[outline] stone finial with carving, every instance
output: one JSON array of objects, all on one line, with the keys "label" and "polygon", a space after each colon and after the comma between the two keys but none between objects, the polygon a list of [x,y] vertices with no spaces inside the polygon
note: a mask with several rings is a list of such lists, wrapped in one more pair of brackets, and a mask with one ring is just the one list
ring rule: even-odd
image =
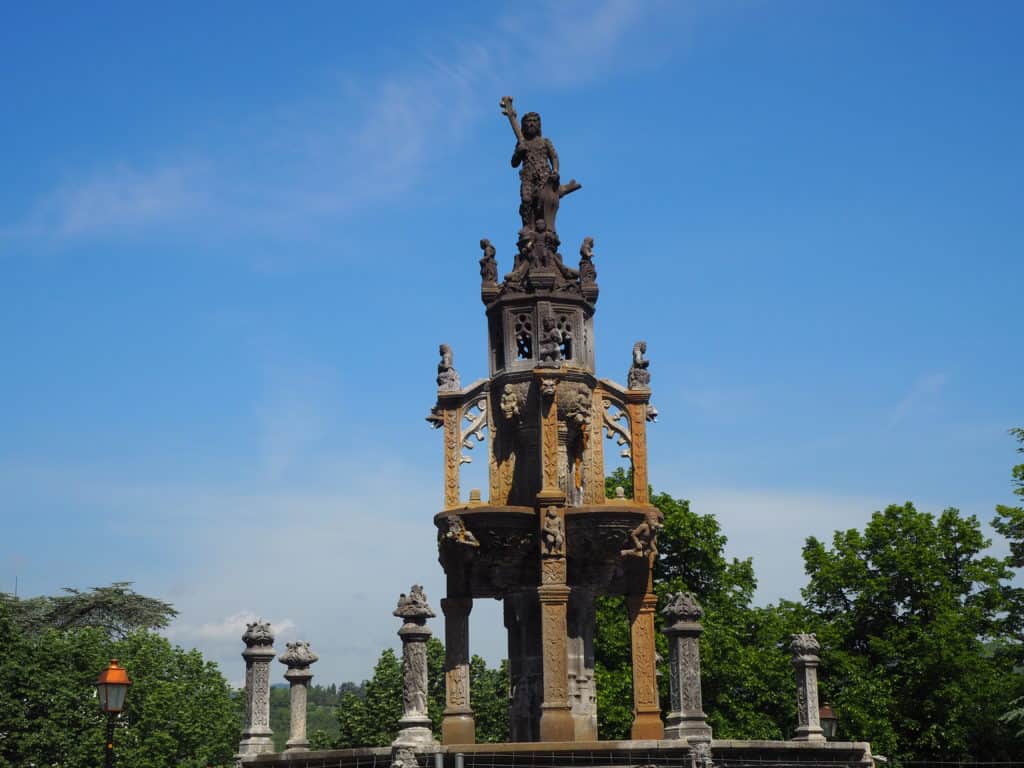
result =
[{"label": "stone finial with carving", "polygon": [[410,620],[423,620],[434,617],[436,615],[430,607],[421,585],[413,585],[408,595],[404,593],[400,595],[397,606],[393,612],[394,616]]},{"label": "stone finial with carving", "polygon": [[814,633],[797,633],[792,635],[790,647],[795,657],[808,656],[817,656],[820,651],[820,645]]},{"label": "stone finial with carving", "polygon": [[632,355],[632,364],[627,377],[627,384],[629,389],[648,389],[650,385],[649,360],[645,358],[647,346],[645,341],[637,341],[634,345]]},{"label": "stone finial with carving", "polygon": [[693,593],[686,591],[669,594],[667,603],[661,612],[671,623],[684,622],[697,622],[703,615],[703,610]]},{"label": "stone finial with carving", "polygon": [[460,388],[460,383],[459,376],[453,365],[453,353],[451,347],[446,344],[441,344],[439,348],[440,360],[437,367],[437,385],[439,390],[444,391],[458,391]]},{"label": "stone finial with carving", "polygon": [[480,240],[480,247],[483,251],[483,255],[479,261],[480,267],[480,272],[482,283],[486,285],[497,284],[498,270],[495,256],[496,250],[489,239],[484,238]]},{"label": "stone finial with carving", "polygon": [[318,655],[311,651],[309,642],[305,641],[286,642],[286,650],[278,656],[279,663],[285,664],[290,669],[299,669],[306,668],[319,660]]},{"label": "stone finial with carving", "polygon": [[274,641],[274,636],[272,632],[270,623],[259,620],[247,624],[247,627],[241,638],[248,648],[272,646]]},{"label": "stone finial with carving", "polygon": [[596,268],[593,262],[593,255],[594,239],[588,236],[584,238],[580,248],[579,276],[581,293],[589,302],[596,302],[599,292]]}]

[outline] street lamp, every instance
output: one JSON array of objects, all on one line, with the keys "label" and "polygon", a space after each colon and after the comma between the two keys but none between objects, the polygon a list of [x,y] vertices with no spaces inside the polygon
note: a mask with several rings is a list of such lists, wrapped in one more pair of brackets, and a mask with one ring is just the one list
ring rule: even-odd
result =
[{"label": "street lamp", "polygon": [[830,740],[834,738],[836,734],[838,723],[838,717],[827,701],[823,706],[819,708],[819,720],[826,739]]},{"label": "street lamp", "polygon": [[105,746],[105,768],[113,768],[114,764],[113,751],[113,739],[115,719],[122,710],[128,687],[132,684],[125,669],[119,666],[117,659],[111,659],[109,666],[100,674],[95,683],[102,711],[107,714],[108,718]]}]

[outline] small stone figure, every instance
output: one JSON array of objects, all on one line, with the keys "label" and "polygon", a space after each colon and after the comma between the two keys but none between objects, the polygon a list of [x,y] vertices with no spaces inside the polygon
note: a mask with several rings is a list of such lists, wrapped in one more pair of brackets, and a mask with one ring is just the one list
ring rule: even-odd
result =
[{"label": "small stone figure", "polygon": [[634,344],[632,356],[632,365],[628,373],[627,382],[629,389],[647,389],[650,385],[650,374],[648,370],[649,362],[644,356],[647,349],[646,341],[639,341]]},{"label": "small stone figure", "polygon": [[558,514],[557,507],[549,506],[546,511],[541,530],[541,539],[545,556],[556,556],[564,554],[564,546],[565,540],[563,523]]},{"label": "small stone figure", "polygon": [[657,517],[648,515],[643,522],[631,531],[630,538],[633,545],[633,549],[625,549],[621,551],[622,555],[636,556],[641,557],[657,554],[656,536],[663,526],[661,522]]},{"label": "small stone figure", "polygon": [[467,529],[461,518],[457,515],[453,514],[446,515],[446,523],[447,529],[441,536],[442,542],[463,545],[473,547],[479,547],[480,543],[473,533]]},{"label": "small stone figure", "polygon": [[564,341],[563,334],[557,327],[554,316],[546,315],[542,321],[542,329],[538,346],[539,359],[541,364],[545,364],[555,367],[562,358],[562,345]]},{"label": "small stone figure", "polygon": [[441,344],[439,350],[440,360],[437,367],[438,374],[436,379],[439,391],[458,391],[460,388],[460,381],[459,376],[453,365],[453,353],[451,347],[446,344]]},{"label": "small stone figure", "polygon": [[521,415],[521,405],[519,396],[512,384],[506,383],[503,389],[500,400],[500,409],[504,417],[509,421],[518,420]]},{"label": "small stone figure", "polygon": [[581,281],[586,282],[596,282],[597,275],[593,260],[594,237],[587,236],[583,240],[579,251],[580,255],[580,259],[579,270]]},{"label": "small stone figure", "polygon": [[495,256],[496,250],[488,239],[480,239],[480,247],[483,252],[483,257],[479,260],[481,280],[484,285],[492,285],[497,283],[498,270]]}]

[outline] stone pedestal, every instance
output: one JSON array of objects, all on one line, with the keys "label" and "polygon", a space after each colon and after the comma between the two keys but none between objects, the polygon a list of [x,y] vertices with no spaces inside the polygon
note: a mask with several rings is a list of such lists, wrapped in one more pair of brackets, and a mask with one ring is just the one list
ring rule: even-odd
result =
[{"label": "stone pedestal", "polygon": [[469,617],[472,607],[472,598],[444,598],[441,603],[445,619],[445,677],[446,703],[442,723],[442,744],[475,744],[475,722],[471,706],[469,652]]},{"label": "stone pedestal", "polygon": [[309,668],[319,657],[311,651],[307,641],[287,643],[287,650],[279,656],[279,661],[288,667],[284,677],[290,682],[290,736],[286,744],[286,752],[308,751],[309,746],[307,735],[307,703],[308,685],[313,676]]},{"label": "stone pedestal", "polygon": [[245,723],[236,759],[242,762],[257,755],[274,751],[269,715],[270,707],[270,663],[275,656],[273,645],[274,638],[268,622],[256,621],[248,625],[242,639],[246,647],[242,654],[246,664],[245,691],[246,698]]},{"label": "stone pedestal", "polygon": [[702,708],[702,698],[699,641],[703,629],[699,621],[703,611],[692,593],[682,592],[668,595],[668,603],[662,612],[666,619],[664,630],[669,642],[671,709],[665,723],[665,739],[686,739],[692,742],[711,743],[712,732]]},{"label": "stone pedestal", "polygon": [[627,597],[631,630],[631,638],[634,704],[634,719],[631,730],[631,740],[663,739],[664,727],[661,719],[656,674],[656,658],[654,612],[656,608],[657,597],[649,591],[642,595]]},{"label": "stone pedestal", "polygon": [[403,643],[403,715],[399,722],[400,730],[392,746],[398,748],[403,747],[414,749],[436,748],[439,744],[433,737],[430,720],[427,713],[427,696],[428,688],[426,644],[432,633],[426,625],[426,619],[436,616],[428,604],[422,586],[414,585],[408,594],[401,594],[393,615],[402,618],[404,622],[398,633]]},{"label": "stone pedestal", "polygon": [[799,633],[792,636],[791,648],[794,654],[792,661],[795,670],[797,687],[798,726],[793,737],[794,741],[825,741],[824,732],[820,725],[817,683],[817,671],[820,661],[818,654],[820,645],[813,633]]}]

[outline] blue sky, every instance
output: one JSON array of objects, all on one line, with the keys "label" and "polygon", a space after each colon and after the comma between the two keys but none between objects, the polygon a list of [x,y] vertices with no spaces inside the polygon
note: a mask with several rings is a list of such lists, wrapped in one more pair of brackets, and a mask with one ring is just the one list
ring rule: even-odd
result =
[{"label": "blue sky", "polygon": [[[170,636],[204,650],[238,680],[241,623],[252,614],[270,618],[284,640],[307,638],[320,654],[320,680],[362,679],[383,646],[396,643],[393,601],[415,581],[442,597],[431,520],[441,502],[439,437],[422,420],[433,399],[437,344],[451,343],[464,382],[485,375],[486,347],[477,266],[479,237],[491,238],[507,271],[517,229],[518,179],[507,163],[514,141],[497,99],[512,93],[520,110],[539,110],[568,175],[585,186],[564,203],[558,226],[571,262],[581,237],[593,235],[601,293],[596,321],[599,375],[624,380],[633,340],[647,339],[659,422],[650,431],[651,483],[719,516],[734,556],[754,558],[762,602],[799,595],[803,538],[863,524],[875,508],[909,499],[931,511],[953,506],[987,521],[995,504],[1010,501],[1011,427],[1024,422],[1020,311],[1024,110],[1020,84],[1022,7],[1016,3],[604,2],[552,4],[304,4],[284,10],[258,4],[183,5],[166,15],[131,3],[81,7],[7,4],[0,27],[0,91],[6,112],[0,149],[0,323],[6,331],[0,392],[0,589],[37,594],[126,580],[182,610]],[[473,609],[474,647],[494,662],[503,653],[498,605],[486,602]],[[466,484],[481,484],[479,457]]]}]

